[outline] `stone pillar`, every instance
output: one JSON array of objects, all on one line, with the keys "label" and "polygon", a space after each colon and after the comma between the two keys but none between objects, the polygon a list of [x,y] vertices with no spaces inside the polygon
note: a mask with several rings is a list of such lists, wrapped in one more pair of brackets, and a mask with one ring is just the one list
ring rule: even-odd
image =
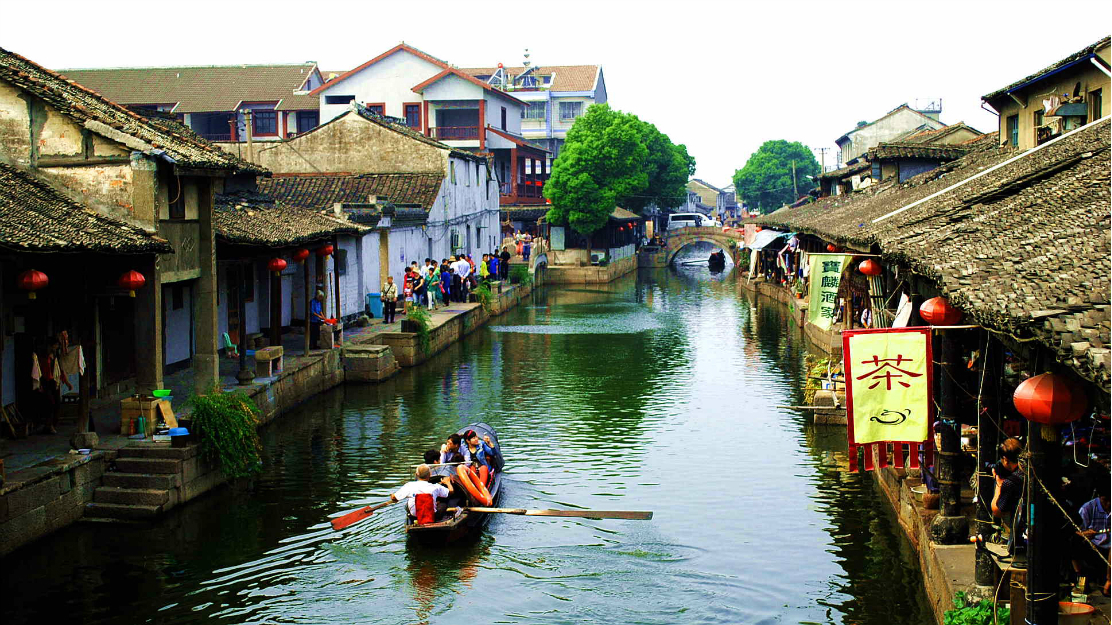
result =
[{"label": "stone pillar", "polygon": [[270,345],[275,346],[281,346],[282,292],[282,285],[280,272],[270,272],[270,320],[271,330],[270,341]]},{"label": "stone pillar", "polygon": [[193,302],[194,334],[196,349],[193,359],[194,379],[194,392],[199,395],[207,394],[220,385],[219,366],[219,343],[217,297],[218,287],[216,263],[216,248],[212,218],[214,188],[210,180],[198,178],[198,258],[201,272],[199,278],[194,281]]},{"label": "stone pillar", "polygon": [[250,367],[247,360],[247,328],[246,299],[248,292],[247,285],[249,280],[254,280],[254,267],[253,260],[237,262],[239,279],[235,286],[239,291],[238,303],[240,324],[238,352],[239,352],[239,370],[236,377],[239,385],[248,385],[255,379],[253,362]]},{"label": "stone pillar", "polygon": [[134,267],[147,278],[145,285],[136,292],[135,302],[136,388],[137,392],[143,395],[150,395],[152,391],[163,387],[163,365],[164,361],[163,342],[162,287],[156,255],[135,256]]},{"label": "stone pillar", "polygon": [[[975,473],[979,488],[977,495],[980,499],[976,506],[977,534],[987,534],[993,518],[990,507],[995,486],[995,481],[991,470],[984,468],[984,463],[991,463],[997,460],[998,435],[994,424],[984,416],[983,412],[977,416],[978,435],[977,439],[978,453],[981,465],[977,467]],[[1001,348],[996,341],[990,341],[982,358],[984,386],[980,401],[981,406],[996,405],[991,401],[999,396],[999,365],[1002,359]],[[975,565],[975,581],[978,585],[991,586],[996,583],[996,564],[988,549],[978,548]]]}]

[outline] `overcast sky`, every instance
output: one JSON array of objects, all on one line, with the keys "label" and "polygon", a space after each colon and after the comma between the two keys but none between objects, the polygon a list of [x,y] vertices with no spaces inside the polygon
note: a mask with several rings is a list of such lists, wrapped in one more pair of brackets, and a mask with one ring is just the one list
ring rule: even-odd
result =
[{"label": "overcast sky", "polygon": [[689,0],[623,2],[612,0],[541,2],[426,1],[294,2],[128,2],[124,1],[6,2],[0,22],[0,45],[49,68],[303,62],[313,59],[325,70],[347,70],[403,41],[460,67],[519,64],[527,47],[535,64],[602,64],[611,105],[654,123],[677,143],[684,143],[698,162],[697,176],[722,187],[762,142],[775,138],[799,141],[814,149],[828,146],[827,165],[835,160],[834,140],[861,120],[873,120],[906,101],[942,98],[944,123],[963,121],[985,132],[996,129],[997,117],[981,109],[980,96],[1019,79],[1109,34],[1112,12],[1107,1],[1046,2],[963,0],[856,2],[778,0],[722,2]]}]

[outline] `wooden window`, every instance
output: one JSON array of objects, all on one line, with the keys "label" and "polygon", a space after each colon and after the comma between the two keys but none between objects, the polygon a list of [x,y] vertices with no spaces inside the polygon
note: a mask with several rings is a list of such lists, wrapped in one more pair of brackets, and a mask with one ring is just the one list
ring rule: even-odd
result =
[{"label": "wooden window", "polygon": [[385,105],[382,103],[376,103],[372,104],[366,104],[366,108],[371,112],[380,116],[385,116]]},{"label": "wooden window", "polygon": [[274,136],[278,134],[277,117],[277,112],[273,110],[254,110],[252,117],[252,130],[255,136]]},{"label": "wooden window", "polygon": [[571,121],[582,115],[582,102],[560,102],[559,105],[560,121]]},{"label": "wooden window", "polygon": [[409,128],[421,129],[421,108],[420,104],[405,104],[404,109],[406,124]]},{"label": "wooden window", "polygon": [[319,124],[319,112],[313,111],[302,111],[298,113],[297,132],[305,132],[318,126]]},{"label": "wooden window", "polygon": [[507,109],[503,106],[501,109],[501,128],[504,132],[507,128]]},{"label": "wooden window", "polygon": [[882,173],[880,161],[872,163],[871,176],[874,182],[880,182],[882,179]]},{"label": "wooden window", "polygon": [[1038,127],[1043,125],[1044,117],[1044,110],[1040,109],[1033,112],[1033,126],[1037,128]]},{"label": "wooden window", "polygon": [[325,104],[341,105],[350,103],[355,100],[355,95],[325,95]]},{"label": "wooden window", "polygon": [[450,175],[452,184],[456,184],[455,162],[454,161],[450,163]]},{"label": "wooden window", "polygon": [[344,276],[347,272],[347,256],[348,250],[340,249],[338,246],[334,251],[334,263],[336,271],[339,276]]},{"label": "wooden window", "polygon": [[167,196],[169,211],[169,219],[182,220],[186,218],[184,184],[180,176],[174,176],[168,187]]},{"label": "wooden window", "polygon": [[1090,92],[1091,110],[1091,114],[1090,119],[1095,120],[1100,120],[1103,116],[1102,88],[1097,90]]},{"label": "wooden window", "polygon": [[1019,138],[1019,115],[1013,115],[1006,118],[1006,125],[1008,144],[1013,147],[1017,147]]}]

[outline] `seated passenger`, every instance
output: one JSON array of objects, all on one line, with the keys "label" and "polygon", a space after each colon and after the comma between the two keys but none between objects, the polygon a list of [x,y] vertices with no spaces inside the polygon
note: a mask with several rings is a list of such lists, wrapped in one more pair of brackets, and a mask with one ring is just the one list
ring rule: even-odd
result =
[{"label": "seated passenger", "polygon": [[439,460],[441,464],[450,463],[467,463],[471,462],[471,456],[466,447],[462,445],[462,440],[459,434],[453,433],[441,447]]},{"label": "seated passenger", "polygon": [[473,430],[467,430],[462,438],[466,443],[466,448],[472,458],[480,464],[488,467],[489,471],[493,472],[495,468],[491,461],[493,456],[498,455],[498,451],[488,434],[480,441],[478,433]]},{"label": "seated passenger", "polygon": [[[451,495],[453,488],[451,480],[445,480],[439,484],[433,484],[430,480],[432,476],[430,467],[426,464],[420,464],[415,471],[417,479],[402,486],[396,493],[392,494],[390,498],[392,502],[397,502],[407,498],[407,507],[410,515],[416,518],[421,522],[430,522],[444,513],[447,504],[444,500]],[[427,514],[419,514],[416,499],[421,495],[429,495],[433,498],[435,511],[431,520],[427,518]]]}]

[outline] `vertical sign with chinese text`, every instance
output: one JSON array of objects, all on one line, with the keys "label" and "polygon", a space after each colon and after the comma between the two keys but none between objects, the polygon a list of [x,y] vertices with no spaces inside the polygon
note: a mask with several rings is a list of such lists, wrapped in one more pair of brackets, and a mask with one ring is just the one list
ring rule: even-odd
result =
[{"label": "vertical sign with chinese text", "polygon": [[932,411],[932,358],[930,328],[885,328],[887,329],[843,331],[843,348],[846,378],[850,444],[863,444],[886,441],[917,442],[928,440]]},{"label": "vertical sign with chinese text", "polygon": [[808,322],[824,330],[830,330],[837,313],[837,296],[839,289],[843,270],[847,256],[842,254],[833,255],[819,254],[810,255]]}]

